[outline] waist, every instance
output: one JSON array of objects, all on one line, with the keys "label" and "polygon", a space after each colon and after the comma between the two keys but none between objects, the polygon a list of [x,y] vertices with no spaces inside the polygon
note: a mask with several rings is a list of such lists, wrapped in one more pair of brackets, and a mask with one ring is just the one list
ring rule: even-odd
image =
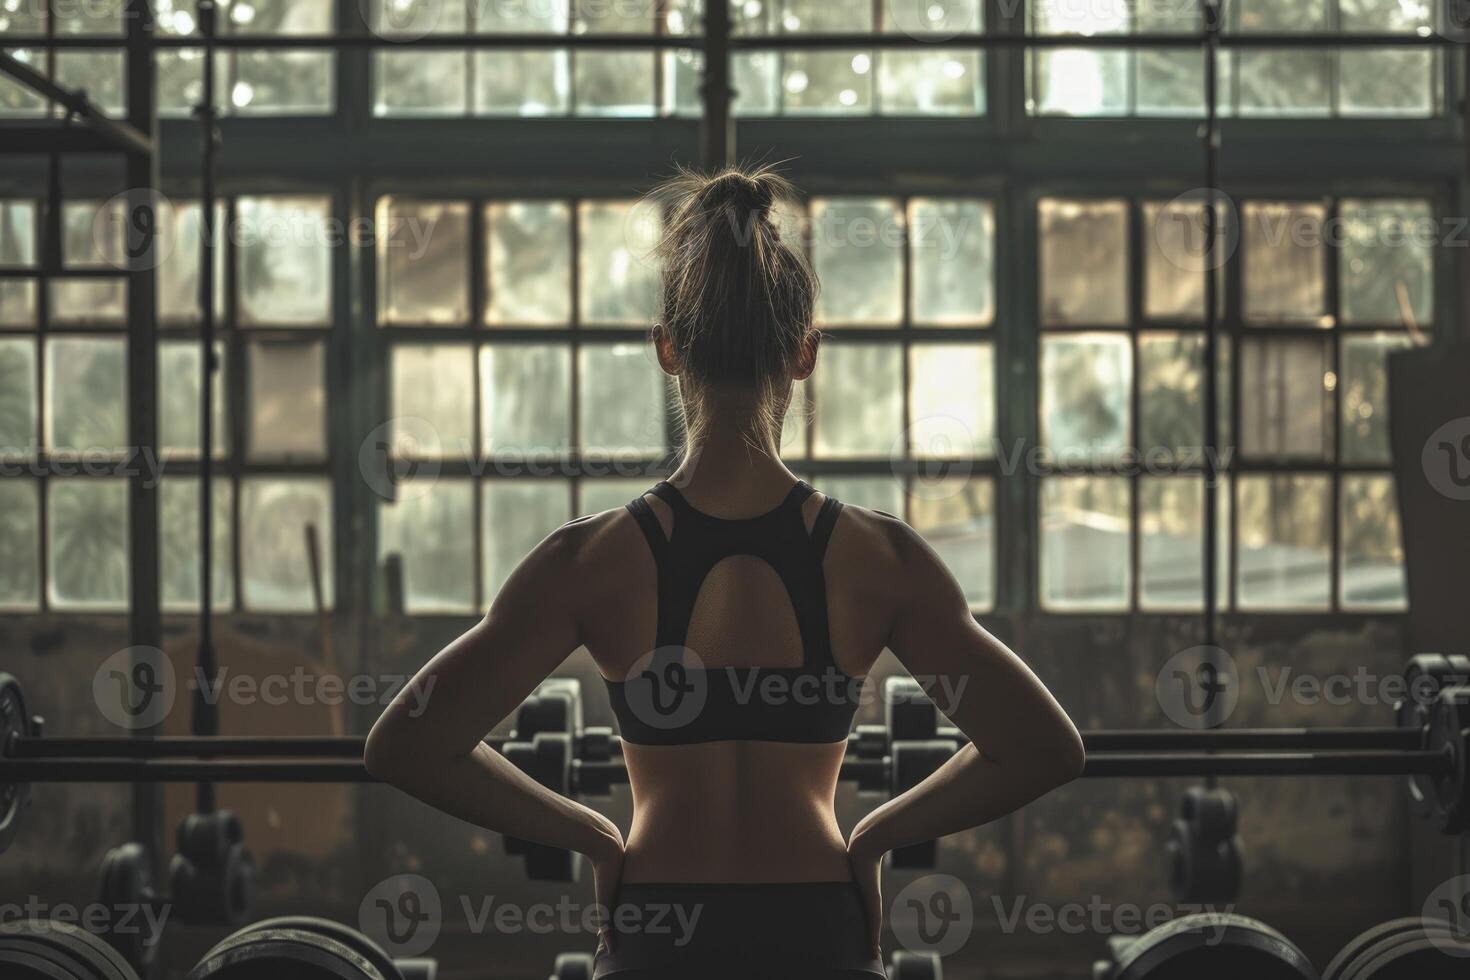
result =
[{"label": "waist", "polygon": [[882,967],[868,952],[866,910],[855,885],[848,881],[810,881],[791,883],[685,883],[653,882],[622,885],[610,919],[617,938],[615,954],[599,949],[597,977],[613,977],[624,971],[685,971],[686,976],[820,977],[832,971],[858,971],[883,977]]}]

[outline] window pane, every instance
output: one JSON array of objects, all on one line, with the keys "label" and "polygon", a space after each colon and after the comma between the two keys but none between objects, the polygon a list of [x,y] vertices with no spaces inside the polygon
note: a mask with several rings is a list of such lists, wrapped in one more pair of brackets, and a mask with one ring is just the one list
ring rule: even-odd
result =
[{"label": "window pane", "polygon": [[694,118],[700,117],[703,112],[703,104],[700,93],[704,68],[704,56],[702,51],[686,49],[664,52],[662,65],[663,77],[659,111],[665,114]]},{"label": "window pane", "polygon": [[[0,116],[11,117],[33,117],[45,113],[46,100],[8,76],[2,76],[0,80]],[[44,53],[38,49],[13,49],[13,54],[18,60],[44,72],[46,62]],[[44,33],[43,29],[35,33]]]},{"label": "window pane", "polygon": [[[115,198],[104,208],[100,202],[67,202],[63,210],[63,262],[68,267],[126,271],[128,264],[124,234],[127,220],[124,203],[120,198]],[[50,281],[51,320],[60,323],[121,323],[126,313],[127,287],[125,279],[63,279]]]},{"label": "window pane", "polygon": [[315,609],[306,542],[308,525],[316,525],[320,549],[324,601],[327,609],[334,605],[334,545],[330,483],[324,478],[246,478],[241,485],[240,534],[243,596],[246,607],[262,611],[307,612]]},{"label": "window pane", "polygon": [[331,321],[333,269],[330,235],[331,205],[327,199],[311,197],[242,197],[237,203],[237,270],[241,324],[247,325],[326,326]]},{"label": "window pane", "polygon": [[380,504],[379,566],[393,553],[402,556],[404,609],[410,613],[467,612],[477,608],[474,593],[474,511],[473,484],[467,480],[425,480],[419,483],[411,479],[398,484],[398,500]]},{"label": "window pane", "polygon": [[1271,457],[1330,459],[1332,451],[1332,389],[1335,385],[1330,344],[1310,337],[1282,340],[1247,339],[1242,352],[1242,402],[1241,406],[1242,452],[1252,458]]},{"label": "window pane", "polygon": [[654,362],[651,349],[641,344],[590,344],[581,348],[579,358],[581,392],[580,409],[582,450],[640,456],[663,453],[666,447],[665,426],[665,377]]},{"label": "window pane", "polygon": [[321,459],[326,456],[324,344],[312,342],[254,343],[249,347],[249,456],[254,457]]},{"label": "window pane", "polygon": [[[199,522],[200,483],[198,479],[169,478],[159,484],[161,584],[164,608],[169,611],[195,611],[199,608],[201,560],[199,550]],[[211,589],[214,609],[229,609],[233,603],[234,590],[230,534],[232,515],[232,483],[223,479],[212,481],[212,572]]]},{"label": "window pane", "polygon": [[1407,607],[1407,591],[1398,507],[1393,477],[1386,475],[1343,475],[1341,490],[1341,602],[1344,607],[1402,609]]},{"label": "window pane", "polygon": [[496,344],[482,347],[480,353],[480,371],[483,450],[496,456],[552,452],[563,453],[571,448],[571,355],[569,347],[529,344]]},{"label": "window pane", "polygon": [[128,484],[115,478],[52,479],[48,484],[48,505],[49,603],[56,609],[125,610],[128,599]]},{"label": "window pane", "polygon": [[68,89],[85,91],[89,99],[111,116],[120,117],[127,112],[124,82],[126,67],[122,51],[104,50],[70,51],[57,51],[55,80]]},{"label": "window pane", "polygon": [[874,31],[872,0],[775,0],[769,5],[780,9],[779,31],[785,33],[868,33]]},{"label": "window pane", "polygon": [[888,33],[900,32],[919,37],[936,33],[976,33],[984,30],[983,0],[935,0],[929,3],[917,4],[904,0],[884,0],[882,12],[882,29]]},{"label": "window pane", "polygon": [[1326,608],[1330,602],[1331,504],[1329,476],[1303,474],[1276,476],[1244,475],[1238,478],[1237,596],[1241,608]]},{"label": "window pane", "polygon": [[[1204,97],[1205,83],[1203,58],[1198,50],[1142,49],[1132,53],[1137,77],[1136,115],[1154,117],[1201,116],[1205,113]],[[1223,71],[1217,76],[1220,93],[1228,93],[1230,84]],[[1230,64],[1227,57],[1218,61],[1222,69]],[[1228,94],[1221,96],[1221,103],[1228,101]],[[1226,106],[1220,105],[1222,114]]]},{"label": "window pane", "polygon": [[1434,52],[1425,50],[1345,50],[1340,52],[1340,113],[1344,116],[1429,117],[1435,114],[1437,106],[1437,60]]},{"label": "window pane", "polygon": [[[464,458],[474,455],[474,405],[475,389],[473,348],[468,344],[401,344],[394,347],[391,356],[391,412],[395,421],[393,438],[394,452],[430,457]],[[437,436],[437,445],[423,445],[421,437],[430,434]],[[421,420],[428,423],[427,432],[421,423],[407,420]]]},{"label": "window pane", "polygon": [[50,321],[54,324],[72,326],[85,325],[120,326],[125,319],[127,298],[126,283],[124,279],[72,278],[49,280]]},{"label": "window pane", "polygon": [[38,211],[34,201],[21,199],[0,199],[0,267],[20,267],[35,266],[37,259],[37,229]]},{"label": "window pane", "polygon": [[1120,116],[1127,112],[1129,54],[1123,51],[1058,48],[1028,52],[1028,62],[1032,67],[1032,83],[1027,107],[1033,114],[1083,117]]},{"label": "window pane", "polygon": [[652,208],[633,202],[597,201],[579,204],[580,244],[580,294],[578,298],[580,318],[584,324],[643,325],[651,321],[655,307],[657,272],[654,256],[658,230]]},{"label": "window pane", "polygon": [[1238,67],[1236,71],[1240,114],[1247,117],[1326,116],[1331,110],[1331,81],[1334,52],[1305,49],[1241,50],[1235,54]]},{"label": "window pane", "polygon": [[39,549],[40,545],[38,483],[30,480],[0,479],[0,552],[7,557],[0,565],[0,608],[35,608],[39,603]]},{"label": "window pane", "polygon": [[469,321],[469,204],[464,202],[419,202],[387,197],[380,199],[377,210],[378,290],[379,322],[389,324],[463,324]]},{"label": "window pane", "polygon": [[1390,464],[1391,460],[1388,423],[1389,413],[1387,358],[1394,351],[1410,347],[1407,334],[1377,334],[1368,336],[1350,336],[1343,339],[1341,348],[1342,390],[1340,401],[1342,416],[1342,461],[1351,464],[1374,463]]},{"label": "window pane", "polygon": [[926,482],[909,496],[910,512],[913,526],[935,550],[959,582],[970,606],[987,610],[995,603],[995,489],[992,481],[984,478],[952,477],[940,482]]},{"label": "window pane", "polygon": [[[1140,607],[1147,609],[1199,609],[1203,607],[1204,521],[1204,482],[1198,476],[1142,477],[1139,482],[1140,558]],[[1230,515],[1231,493],[1228,481],[1222,481],[1216,497],[1216,581],[1217,607],[1224,608],[1229,602]]]},{"label": "window pane", "polygon": [[781,53],[773,51],[757,51],[753,52],[736,52],[732,57],[732,77],[736,94],[733,105],[734,113],[738,116],[767,116],[777,114],[781,101],[780,91]]},{"label": "window pane", "polygon": [[537,544],[571,517],[571,487],[568,481],[546,479],[530,481],[493,480],[484,484],[482,490],[484,538],[483,544],[484,578],[487,604],[499,590],[513,569]]},{"label": "window pane", "polygon": [[898,446],[902,424],[902,375],[901,348],[896,345],[831,342],[824,347],[818,369],[812,378],[815,407],[815,454],[822,457],[857,457],[888,458]]},{"label": "window pane", "polygon": [[389,116],[460,115],[467,110],[469,53],[462,50],[420,50],[410,51],[380,51],[374,53],[374,114],[380,117]]},{"label": "window pane", "polygon": [[913,199],[909,204],[912,321],[922,325],[988,325],[994,321],[995,247],[994,207],[988,202],[947,199]]},{"label": "window pane", "polygon": [[34,339],[0,337],[0,459],[31,456],[38,442],[37,424],[36,345]]},{"label": "window pane", "polygon": [[909,455],[924,458],[957,458],[994,456],[995,420],[994,359],[991,345],[918,344],[910,347],[909,436]]},{"label": "window pane", "polygon": [[894,115],[973,115],[985,113],[984,58],[979,52],[949,49],[918,51],[883,51],[879,53],[879,96],[881,112]]},{"label": "window pane", "polygon": [[[163,258],[159,265],[157,279],[158,312],[161,321],[186,322],[199,320],[200,263],[203,232],[201,221],[202,210],[198,202],[176,202],[171,206],[160,207],[157,212],[161,225],[158,247]],[[216,208],[215,229],[215,314],[217,320],[224,317],[225,267],[226,253],[224,233],[227,209],[221,204]]]},{"label": "window pane", "polygon": [[1212,255],[1206,247],[1206,225],[1205,198],[1193,196],[1168,202],[1145,202],[1143,237],[1145,270],[1144,315],[1151,319],[1202,320],[1205,309],[1205,271],[1211,266],[1217,270],[1217,309],[1223,312],[1225,291],[1224,270],[1229,254],[1232,234],[1225,224],[1231,220],[1230,208],[1222,198],[1216,202],[1217,247]]},{"label": "window pane", "polygon": [[239,115],[317,115],[331,113],[335,107],[335,60],[332,52],[312,50],[271,51],[242,50],[235,55],[237,80],[230,92],[230,104]]},{"label": "window pane", "polygon": [[35,281],[26,280],[0,279],[0,329],[9,328],[32,328],[36,327],[37,307],[37,290]]},{"label": "window pane", "polygon": [[1327,14],[1329,0],[1240,0],[1239,6],[1234,12],[1237,16],[1236,28],[1243,32],[1257,31],[1276,32],[1314,32],[1325,31],[1328,27]]},{"label": "window pane", "polygon": [[1339,12],[1342,29],[1346,31],[1389,32],[1417,32],[1419,28],[1432,28],[1434,24],[1433,6],[1427,4],[1405,3],[1400,0],[1338,0]]},{"label": "window pane", "polygon": [[1043,607],[1060,610],[1127,609],[1131,592],[1130,551],[1130,483],[1126,479],[1110,477],[1053,477],[1042,480],[1040,580]]},{"label": "window pane", "polygon": [[1092,457],[1117,455],[1129,446],[1131,435],[1132,352],[1127,335],[1099,333],[1044,337],[1042,345],[1042,389],[1041,410],[1042,444],[1055,454]]},{"label": "window pane", "polygon": [[607,117],[645,117],[653,115],[655,54],[651,51],[611,51],[592,49],[583,49],[573,53],[577,115]]},{"label": "window pane", "polygon": [[1244,206],[1244,310],[1247,318],[1254,321],[1316,323],[1327,326],[1323,257],[1323,225],[1326,213],[1323,205],[1310,203],[1252,203]]},{"label": "window pane", "polygon": [[[159,384],[158,440],[162,451],[166,456],[198,458],[201,450],[201,430],[202,346],[196,341],[164,341],[159,344]],[[215,373],[212,394],[214,456],[227,456],[229,435],[225,420],[225,405],[228,373],[225,368],[226,349],[223,342],[215,342],[215,353],[220,369]]]},{"label": "window pane", "polygon": [[46,343],[46,445],[54,451],[122,453],[127,445],[126,348],[123,339],[49,338]]},{"label": "window pane", "polygon": [[1422,328],[1432,324],[1434,317],[1434,246],[1441,232],[1427,200],[1345,199],[1339,204],[1345,239],[1340,251],[1341,305],[1344,324],[1402,325],[1407,317]]},{"label": "window pane", "polygon": [[1127,207],[1123,201],[1071,201],[1044,199],[1039,204],[1040,240],[1041,319],[1044,325],[1088,324],[1124,325],[1128,317]]},{"label": "window pane", "polygon": [[570,232],[570,208],[563,202],[512,201],[489,204],[486,209],[488,270],[486,318],[489,324],[539,325],[568,323],[571,317]]},{"label": "window pane", "polygon": [[873,68],[871,52],[848,50],[826,51],[804,51],[794,50],[785,52],[782,58],[781,94],[784,111],[790,115],[849,115],[871,113],[873,104]]},{"label": "window pane", "polygon": [[475,52],[475,112],[489,116],[523,116],[534,117],[566,114],[570,105],[572,78],[570,56],[567,51],[533,51],[502,50]]},{"label": "window pane", "polygon": [[[1145,464],[1158,459],[1160,452],[1175,461],[1195,466],[1203,465],[1202,451],[1205,444],[1204,421],[1205,339],[1201,334],[1176,332],[1145,332],[1138,335],[1139,379],[1139,449]],[[1217,345],[1217,446],[1223,455],[1232,444],[1230,431],[1231,363],[1229,338],[1221,336]]]},{"label": "window pane", "polygon": [[904,512],[904,490],[902,481],[892,476],[873,477],[853,476],[831,476],[818,480],[818,488],[846,503],[884,512],[901,519]]},{"label": "window pane", "polygon": [[886,199],[832,198],[812,200],[810,211],[813,267],[822,284],[815,315],[819,324],[898,324],[903,316],[903,256],[904,222],[896,202]]}]

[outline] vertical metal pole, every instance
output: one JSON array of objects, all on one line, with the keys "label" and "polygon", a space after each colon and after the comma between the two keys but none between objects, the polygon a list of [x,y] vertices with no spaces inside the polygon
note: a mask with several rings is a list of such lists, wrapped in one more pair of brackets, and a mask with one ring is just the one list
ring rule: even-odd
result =
[{"label": "vertical metal pole", "polygon": [[[1201,0],[1204,32],[1206,117],[1203,132],[1206,195],[1204,218],[1205,248],[1204,328],[1205,332],[1204,383],[1204,435],[1205,439],[1203,519],[1203,606],[1204,646],[1217,647],[1218,492],[1220,476],[1219,469],[1218,366],[1219,362],[1218,281],[1215,265],[1219,261],[1217,200],[1219,195],[1218,60],[1223,0]],[[1221,666],[1211,650],[1205,665],[1218,675]],[[1224,721],[1212,708],[1209,727],[1215,727]]]},{"label": "vertical metal pole", "polygon": [[[204,43],[202,98],[195,110],[201,134],[200,261],[199,292],[202,354],[199,522],[200,589],[199,638],[197,666],[202,678],[212,679],[216,672],[212,616],[213,506],[212,484],[214,439],[212,410],[215,374],[218,368],[215,347],[215,171],[218,140],[215,83],[217,6],[214,0],[200,0],[197,14]],[[218,706],[209,695],[210,683],[196,684],[191,728],[195,736],[215,736],[219,734]],[[214,811],[216,799],[214,784],[202,781],[197,788],[197,808],[202,814]]]},{"label": "vertical metal pole", "polygon": [[704,167],[712,170],[735,163],[736,141],[732,104],[734,95],[731,79],[731,43],[732,24],[728,2],[708,2],[705,6],[705,48],[704,82],[701,90],[703,113],[701,133],[701,154]]},{"label": "vertical metal pole", "polygon": [[[158,649],[162,646],[157,449],[157,304],[156,281],[157,250],[155,202],[159,178],[157,107],[150,4],[145,0],[127,0],[125,11],[128,124],[156,143],[150,154],[128,153],[126,164],[130,220],[126,222],[128,270],[128,380],[131,465],[129,504],[129,642],[133,648]],[[133,786],[132,815],[134,838],[143,844],[151,856],[163,852],[162,792],[156,785],[140,784]],[[158,734],[157,727],[133,731],[135,737]],[[136,656],[132,668],[142,666]]]}]

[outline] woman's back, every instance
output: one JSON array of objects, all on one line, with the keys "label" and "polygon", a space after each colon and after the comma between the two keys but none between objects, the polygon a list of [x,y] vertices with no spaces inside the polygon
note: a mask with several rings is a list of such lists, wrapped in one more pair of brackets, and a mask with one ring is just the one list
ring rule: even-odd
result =
[{"label": "woman's back", "polygon": [[[635,806],[624,874],[627,881],[756,882],[844,880],[849,877],[845,840],[834,816],[833,801],[846,741],[789,741],[774,718],[756,736],[676,744],[623,744]],[[698,593],[687,619],[687,660],[708,672],[733,674],[742,703],[734,709],[760,712],[762,705],[790,703],[789,711],[807,718],[861,695],[863,679],[883,648],[889,622],[882,576],[895,565],[893,541],[882,525],[893,519],[849,506],[837,516],[820,561],[826,627],[836,674],[789,679],[806,657],[797,608],[815,598],[793,591],[770,564],[751,554],[735,554],[715,562],[700,582],[684,583]],[[584,641],[604,677],[617,684],[648,668],[659,641],[659,579],[654,546],[628,509],[588,518],[585,531],[584,590]],[[674,506],[652,493],[644,497],[666,542],[695,533],[700,516],[743,528],[782,506],[778,487],[771,492],[733,493],[687,501],[689,527],[679,526]],[[800,503],[795,530],[808,536],[796,546],[808,546],[828,498],[816,492]],[[773,668],[762,675],[741,668]]]}]

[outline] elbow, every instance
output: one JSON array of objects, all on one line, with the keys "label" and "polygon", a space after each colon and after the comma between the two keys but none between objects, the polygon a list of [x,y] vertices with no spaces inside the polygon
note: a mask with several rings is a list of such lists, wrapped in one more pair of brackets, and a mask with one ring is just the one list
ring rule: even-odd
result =
[{"label": "elbow", "polygon": [[393,726],[379,718],[366,739],[362,761],[369,775],[382,782],[394,784],[402,770],[403,753],[401,749],[402,738],[398,738]]},{"label": "elbow", "polygon": [[1086,750],[1080,734],[1069,721],[1060,734],[1053,752],[1052,767],[1058,787],[1070,782],[1082,776],[1086,763]]}]

